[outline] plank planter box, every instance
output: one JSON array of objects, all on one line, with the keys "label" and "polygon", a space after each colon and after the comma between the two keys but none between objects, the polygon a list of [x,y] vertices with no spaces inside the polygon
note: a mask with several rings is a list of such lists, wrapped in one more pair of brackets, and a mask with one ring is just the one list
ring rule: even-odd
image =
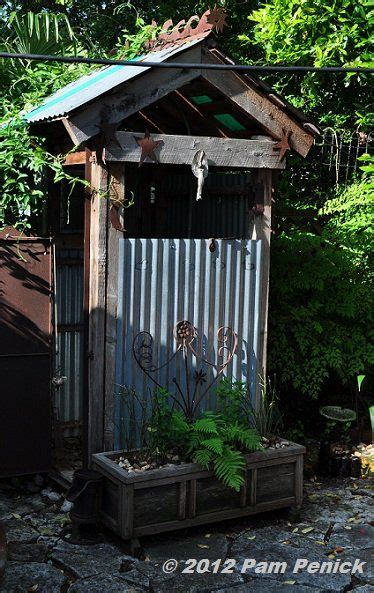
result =
[{"label": "plank planter box", "polygon": [[92,456],[92,468],[104,476],[104,487],[102,500],[101,519],[104,524],[126,540],[136,538],[144,535],[163,532],[240,517],[280,508],[301,505],[303,488],[303,456],[306,449],[302,446],[292,443],[287,447],[246,454],[246,480],[239,493],[226,487],[215,477],[213,472],[203,470],[200,465],[192,463],[180,464],[128,475],[126,471],[120,468],[113,460],[122,454],[127,455],[124,451],[98,453]]}]

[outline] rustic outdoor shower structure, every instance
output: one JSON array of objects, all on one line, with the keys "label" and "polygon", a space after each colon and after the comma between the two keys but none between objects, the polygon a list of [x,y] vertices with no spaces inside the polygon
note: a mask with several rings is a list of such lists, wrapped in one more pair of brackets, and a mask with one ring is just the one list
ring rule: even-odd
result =
[{"label": "rustic outdoor shower structure", "polygon": [[[222,16],[208,10],[200,20],[196,17],[172,30],[170,22],[150,46],[150,52],[138,60],[187,64],[174,69],[113,66],[96,71],[61,90],[27,116],[35,130],[47,136],[50,150],[66,153],[66,166],[83,167],[86,180],[84,238],[85,390],[83,418],[86,431],[85,452],[88,461],[93,453],[121,448],[119,386],[125,385],[141,393],[152,391],[147,377],[139,368],[133,354],[134,338],[142,331],[153,336],[154,358],[160,367],[156,380],[166,388],[178,374],[172,328],[180,321],[187,321],[199,331],[199,356],[207,361],[220,356],[217,329],[229,326],[238,338],[235,350],[224,370],[225,375],[248,383],[254,407],[260,395],[260,378],[266,375],[266,348],[272,199],[276,177],[285,167],[285,154],[290,150],[305,158],[319,130],[258,78],[227,71],[200,69],[198,64],[228,64],[232,62],[206,36],[223,26]],[[285,499],[300,500],[299,475]],[[300,451],[292,450],[291,462],[300,469]],[[209,369],[196,366],[195,371],[210,374]],[[214,405],[214,395],[210,395],[206,405]],[[241,508],[247,507],[247,499],[242,499]],[[80,149],[68,153],[73,144]],[[295,476],[295,466],[288,473]],[[101,463],[96,457],[95,468]]]}]

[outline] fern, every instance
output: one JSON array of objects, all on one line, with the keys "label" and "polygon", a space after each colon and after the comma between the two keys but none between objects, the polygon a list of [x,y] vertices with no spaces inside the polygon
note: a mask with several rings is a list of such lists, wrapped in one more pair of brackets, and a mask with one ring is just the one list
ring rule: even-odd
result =
[{"label": "fern", "polygon": [[217,437],[216,438],[212,438],[203,440],[201,443],[206,448],[213,453],[217,455],[222,455],[223,449],[223,442],[221,438]]},{"label": "fern", "polygon": [[212,452],[207,449],[199,449],[195,452],[194,456],[194,460],[195,462],[200,464],[204,469],[208,469],[211,462],[212,462],[213,456]]},{"label": "fern", "polygon": [[242,454],[238,451],[228,446],[224,448],[223,454],[214,460],[214,469],[217,476],[224,484],[232,488],[236,491],[239,491],[244,482],[244,475],[245,461]]},{"label": "fern", "polygon": [[210,434],[218,434],[217,419],[219,418],[213,413],[208,412],[201,418],[196,420],[193,427],[194,431]]},{"label": "fern", "polygon": [[225,432],[225,436],[228,442],[233,443],[240,443],[247,452],[258,450],[260,447],[260,438],[258,434],[254,429],[248,428],[242,426],[237,423],[226,426]]}]

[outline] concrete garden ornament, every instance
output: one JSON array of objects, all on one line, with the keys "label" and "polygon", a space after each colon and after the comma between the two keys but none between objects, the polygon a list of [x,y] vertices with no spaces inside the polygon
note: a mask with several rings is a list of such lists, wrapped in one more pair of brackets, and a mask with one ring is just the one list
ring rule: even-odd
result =
[{"label": "concrete garden ornament", "polygon": [[198,201],[202,199],[202,191],[205,180],[208,174],[208,160],[206,154],[202,149],[196,152],[191,164],[192,171],[198,181],[197,188],[196,200]]}]

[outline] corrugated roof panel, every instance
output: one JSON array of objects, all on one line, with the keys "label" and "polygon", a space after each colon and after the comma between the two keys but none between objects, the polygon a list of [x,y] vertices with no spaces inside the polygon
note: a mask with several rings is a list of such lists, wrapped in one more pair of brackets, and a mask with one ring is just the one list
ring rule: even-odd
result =
[{"label": "corrugated roof panel", "polygon": [[[52,119],[63,116],[91,101],[120,85],[149,70],[149,67],[126,66],[115,65],[105,67],[81,78],[67,85],[46,99],[42,105],[29,112],[24,118],[30,122],[38,122],[48,119]],[[140,61],[163,62],[168,58],[185,50],[200,42],[200,38],[175,47],[169,47],[159,51],[146,54],[137,59]]]}]

